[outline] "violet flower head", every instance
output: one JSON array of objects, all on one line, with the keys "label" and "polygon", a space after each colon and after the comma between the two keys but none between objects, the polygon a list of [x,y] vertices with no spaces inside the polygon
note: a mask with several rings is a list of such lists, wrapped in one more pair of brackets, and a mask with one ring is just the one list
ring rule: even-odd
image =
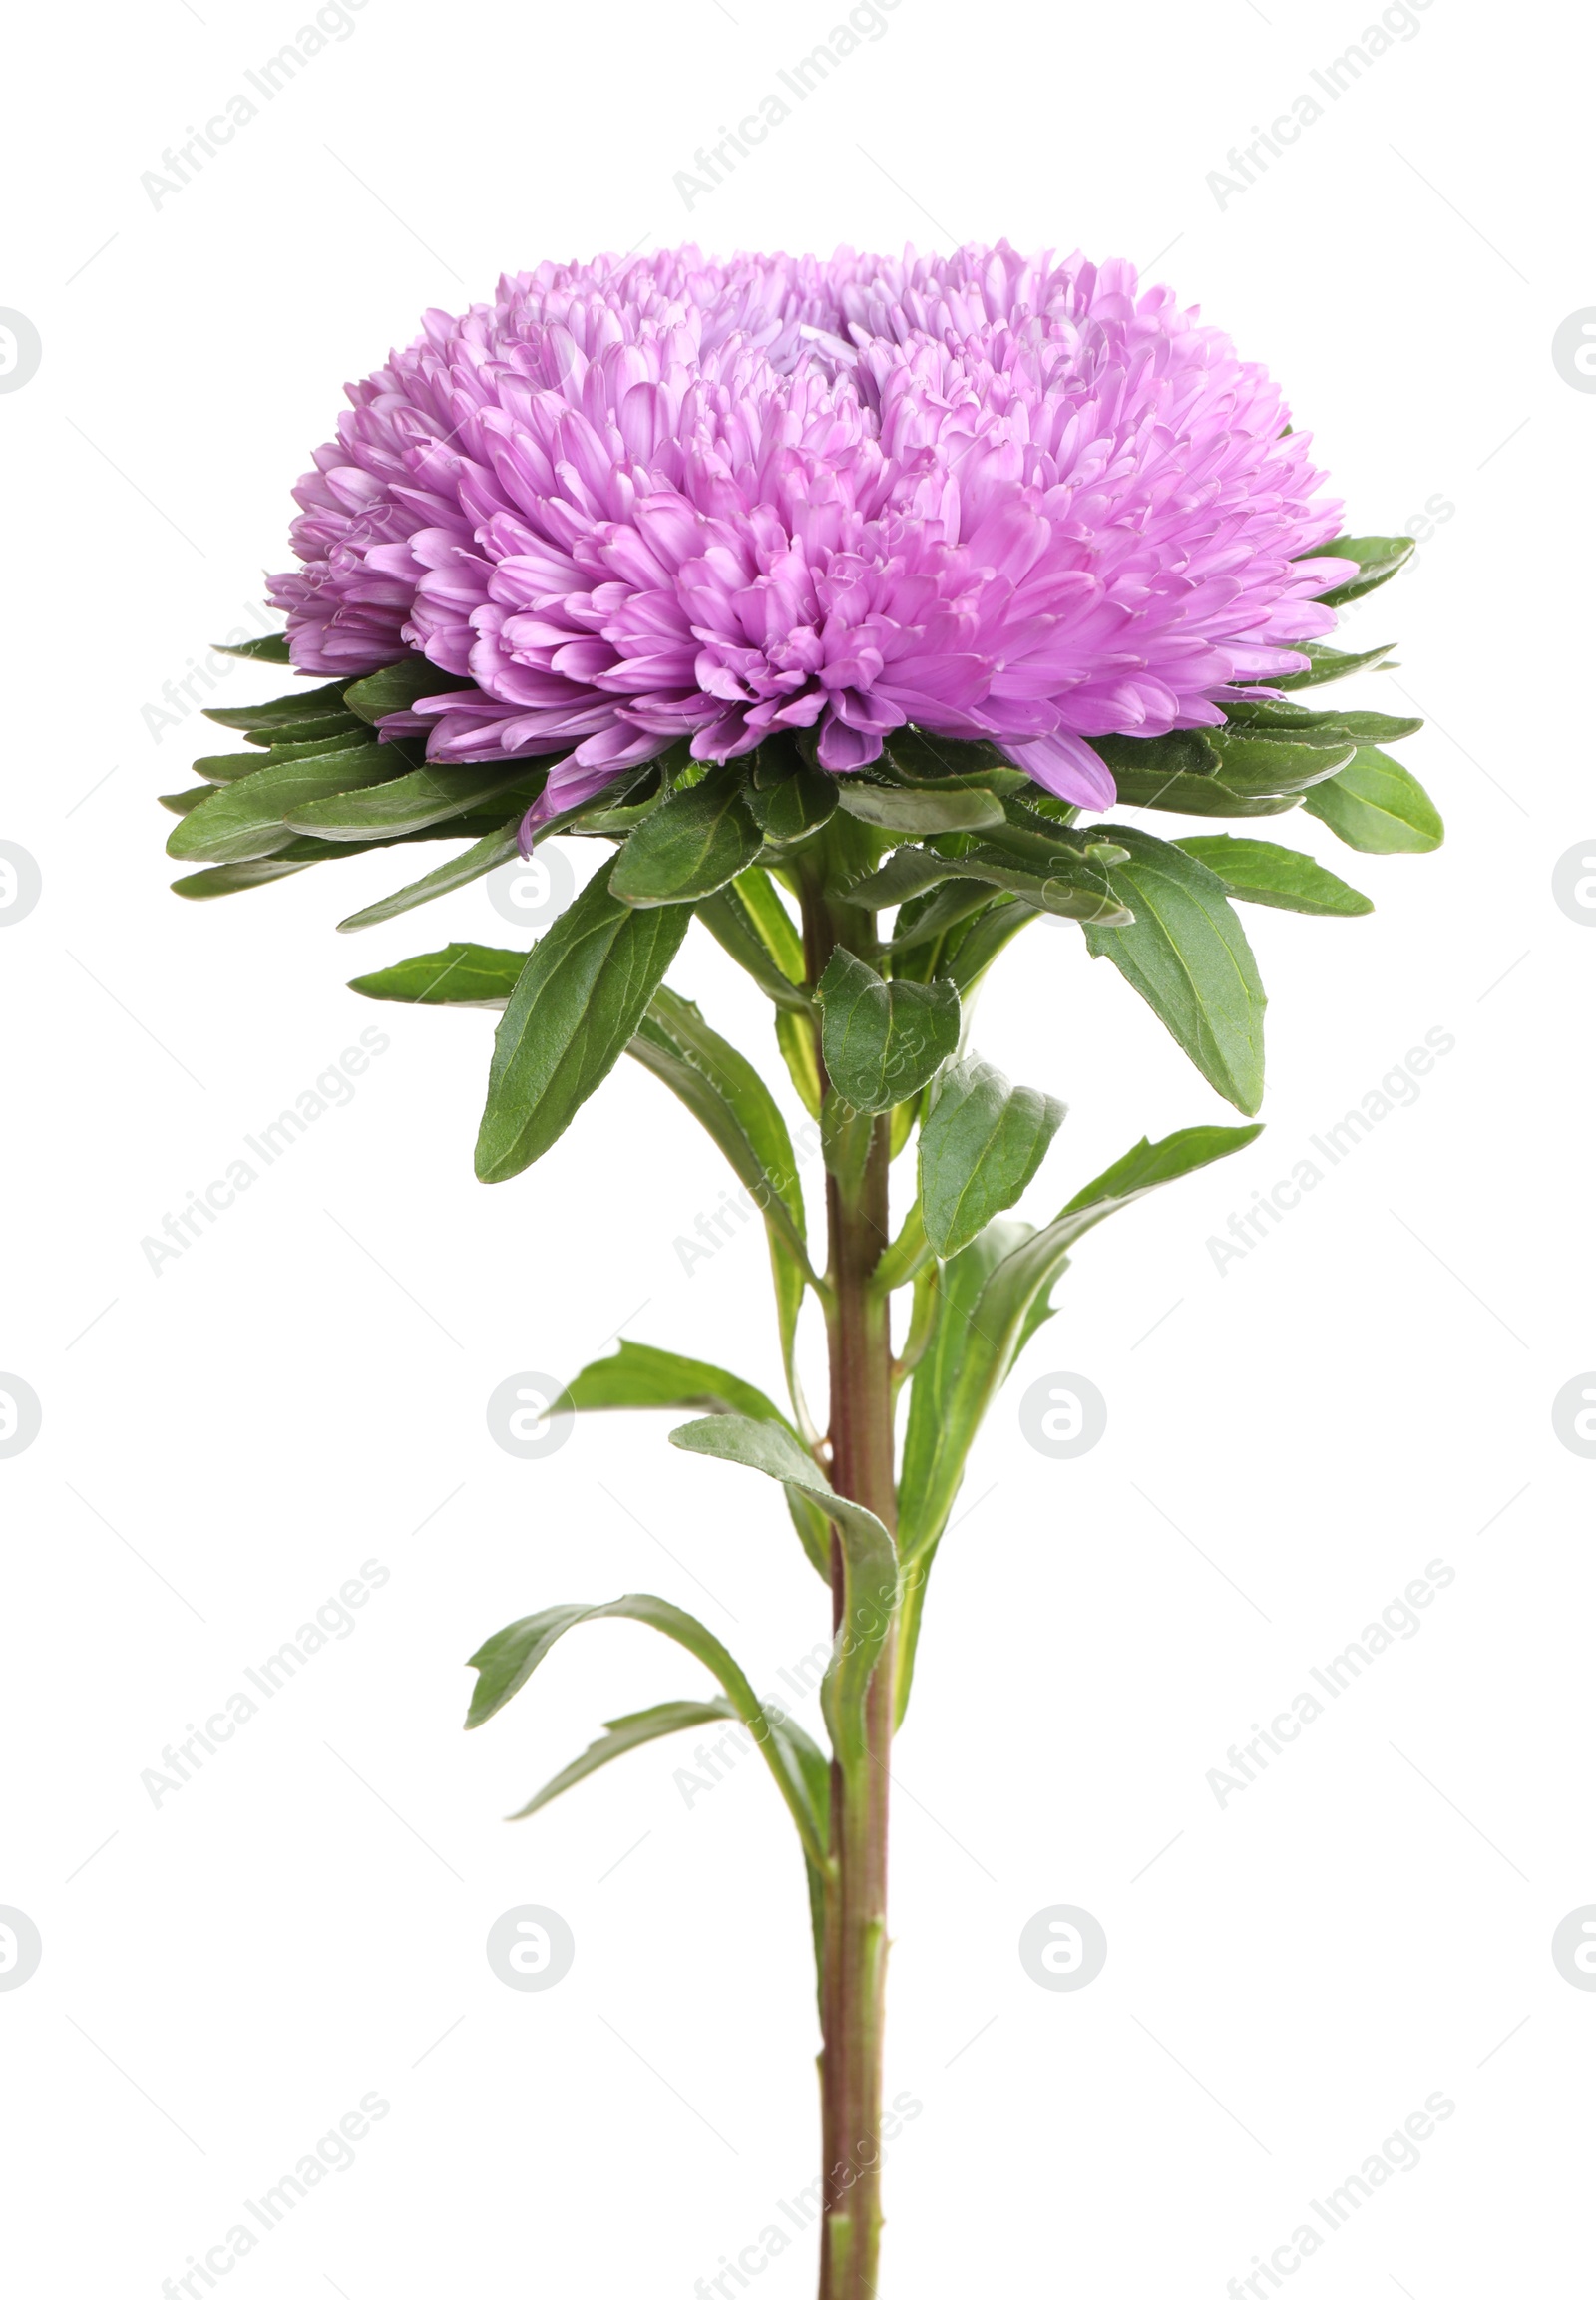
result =
[{"label": "violet flower head", "polygon": [[1307,666],[1296,644],[1334,626],[1318,596],[1351,569],[1317,553],[1338,531],[1338,514],[1270,376],[1125,263],[1023,258],[1003,244],[943,257],[702,258],[695,249],[524,273],[458,320],[430,313],[423,336],[348,394],[352,407],[297,489],[296,570],[273,579],[297,667],[339,677],[370,671],[417,651],[454,682],[383,723],[388,735],[426,732],[434,760],[552,759],[534,827],[680,741],[704,761],[738,757],[778,730],[811,728],[818,763],[841,774],[869,766],[895,727],[998,745],[1049,792],[1090,809],[1113,803],[1113,778],[1087,738],[1220,724],[1233,681],[1257,682]]}]

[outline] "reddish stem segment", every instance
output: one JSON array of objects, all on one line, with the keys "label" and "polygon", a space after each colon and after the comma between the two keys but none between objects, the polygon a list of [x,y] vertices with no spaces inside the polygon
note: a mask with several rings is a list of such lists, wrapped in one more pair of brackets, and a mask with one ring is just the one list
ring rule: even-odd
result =
[{"label": "reddish stem segment", "polygon": [[[882,2221],[881,2142],[890,1766],[893,1725],[894,1639],[889,1636],[875,1671],[869,1701],[869,1762],[849,1780],[832,1766],[832,1850],[837,1868],[826,1897],[822,1999],[823,2213],[820,2300],[875,2300]],[[890,1301],[870,1280],[888,1240],[889,1118],[875,1119],[863,1177],[854,1191],[828,1176],[829,1282],[835,1300],[830,1322],[831,1479],[838,1492],[869,1507],[892,1531],[896,1518]],[[806,936],[812,982],[839,942],[876,962],[873,917],[816,902],[806,906]],[[841,1627],[844,1599],[843,1552],[833,1540],[834,1627]]]}]

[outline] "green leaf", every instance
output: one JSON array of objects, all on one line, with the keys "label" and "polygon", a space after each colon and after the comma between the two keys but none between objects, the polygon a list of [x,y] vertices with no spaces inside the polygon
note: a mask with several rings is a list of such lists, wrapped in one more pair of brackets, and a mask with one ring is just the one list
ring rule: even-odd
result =
[{"label": "green leaf", "polygon": [[1258,815],[1287,811],[1302,790],[1336,772],[1350,758],[1354,740],[1328,725],[1307,725],[1274,735],[1214,729],[1181,731],[1155,738],[1101,737],[1092,744],[1113,772],[1119,797],[1125,804],[1207,815]]},{"label": "green leaf", "polygon": [[913,787],[941,789],[980,788],[1001,795],[1020,792],[1028,786],[1029,776],[994,745],[983,740],[959,741],[930,737],[921,730],[905,727],[886,737],[884,765],[898,781]]},{"label": "green leaf", "polygon": [[983,843],[972,846],[957,859],[958,875],[1015,894],[1023,902],[1050,915],[1106,926],[1130,925],[1134,913],[1109,887],[1104,870],[1060,849],[1050,867],[1029,868],[1002,848]]},{"label": "green leaf", "polygon": [[738,1050],[706,1024],[696,1005],[662,986],[640,1020],[629,1051],[678,1095],[722,1149],[738,1178],[807,1271],[804,1202],[793,1148],[784,1119],[758,1072]]},{"label": "green leaf", "polygon": [[764,1392],[734,1374],[710,1363],[623,1339],[613,1354],[587,1365],[566,1388],[566,1401],[577,1411],[668,1408],[739,1414],[755,1420],[773,1420],[787,1425],[787,1418]]},{"label": "green leaf", "polygon": [[286,665],[292,662],[286,633],[274,632],[269,634],[236,643],[214,643],[209,651],[242,659]]},{"label": "green leaf", "polygon": [[1073,1244],[1097,1223],[1165,1183],[1238,1151],[1258,1137],[1261,1126],[1237,1128],[1202,1126],[1183,1130],[1155,1144],[1143,1141],[1073,1197],[1053,1223],[1036,1232],[1021,1224],[998,1222],[943,1268],[941,1285],[945,1298],[928,1349],[915,1375],[900,1492],[899,1547],[906,1566],[924,1557],[940,1539],[959,1486],[971,1443],[989,1406],[1041,1314]]},{"label": "green leaf", "polygon": [[453,818],[486,800],[497,799],[519,784],[524,786],[525,803],[531,805],[538,792],[528,780],[529,762],[425,767],[370,788],[295,803],[284,816],[296,829],[334,841],[382,841]]},{"label": "green leaf", "polygon": [[639,1622],[676,1641],[705,1665],[722,1687],[737,1717],[757,1741],[795,1820],[807,1858],[823,1866],[827,1858],[825,1821],[816,1794],[816,1768],[804,1763],[791,1730],[778,1730],[732,1656],[696,1617],[655,1596],[633,1592],[605,1605],[559,1605],[513,1623],[490,1639],[472,1656],[469,1665],[480,1672],[466,1723],[470,1730],[489,1721],[525,1685],[562,1636],[579,1624],[606,1618]]},{"label": "green leaf", "polygon": [[831,1083],[843,1102],[859,1113],[882,1112],[919,1091],[958,1047],[961,1001],[952,983],[888,982],[852,953],[835,949],[816,991],[823,1012],[822,1053]]},{"label": "green leaf", "polygon": [[244,731],[244,742],[273,751],[292,750],[302,753],[336,747],[340,740],[362,732],[362,723],[346,712],[339,711],[298,720],[279,722],[273,726]]},{"label": "green leaf", "polygon": [[[707,1702],[675,1701],[608,1722],[605,1732],[510,1818],[524,1819],[619,1756],[674,1732],[741,1721],[733,1704],[723,1696]],[[773,1707],[764,1714],[772,1738],[780,1744],[786,1769],[801,1776],[821,1844],[826,1841],[830,1799],[830,1767],[814,1742],[795,1722]]]},{"label": "green leaf", "polygon": [[957,876],[959,865],[926,848],[908,844],[895,850],[877,870],[838,891],[838,898],[850,906],[879,911],[897,907]]},{"label": "green leaf", "polygon": [[1422,729],[1422,718],[1397,716],[1368,711],[1309,710],[1288,700],[1261,699],[1241,704],[1233,701],[1228,707],[1231,721],[1246,735],[1276,729],[1290,739],[1322,739],[1363,744],[1400,740]]},{"label": "green leaf", "polygon": [[202,870],[172,882],[172,891],[189,900],[207,900],[250,889],[294,874],[310,867],[314,858],[295,860],[275,857]]},{"label": "green leaf", "polygon": [[507,1005],[521,973],[529,961],[526,951],[503,950],[465,943],[452,943],[443,950],[415,957],[390,967],[350,980],[348,987],[369,998],[427,1005],[445,1005],[503,1010]]},{"label": "green leaf", "polygon": [[837,1527],[845,1567],[841,1625],[822,1690],[823,1709],[839,1762],[853,1771],[871,1762],[865,1713],[869,1685],[894,1616],[897,1599],[897,1561],[891,1536],[878,1518],[861,1505],[836,1494],[814,1460],[787,1428],[771,1422],[724,1416],[692,1422],[670,1433],[671,1444],[758,1470],[819,1507]]},{"label": "green leaf", "polygon": [[992,888],[984,881],[954,876],[924,898],[913,898],[901,909],[889,949],[893,957],[895,976],[927,980],[936,969],[921,959],[905,965],[904,955],[934,943],[974,914],[994,903]]},{"label": "green leaf", "polygon": [[1394,641],[1360,653],[1340,652],[1320,642],[1293,642],[1293,650],[1311,657],[1309,669],[1270,679],[1268,683],[1284,690],[1307,688],[1335,680],[1359,670],[1383,664],[1393,651]]},{"label": "green leaf", "polygon": [[[192,761],[192,772],[213,786],[226,784],[258,772],[270,759],[269,751],[264,758],[256,751],[246,751],[241,753],[202,756]],[[357,744],[365,740],[363,733],[357,733],[353,739]]]},{"label": "green leaf", "polygon": [[280,764],[262,766],[258,772],[207,792],[204,803],[183,819],[168,841],[167,851],[174,859],[212,863],[242,862],[268,856],[291,842],[296,832],[285,820],[285,809],[296,809],[311,800],[390,780],[395,762],[391,747],[372,742],[362,747],[314,752]]},{"label": "green leaf", "polygon": [[474,845],[420,879],[339,922],[339,933],[352,933],[382,923],[475,881],[520,854],[519,832],[521,819],[519,813],[501,828],[482,836]]},{"label": "green leaf", "polygon": [[617,900],[638,908],[695,903],[717,891],[749,866],[761,845],[761,833],[744,803],[742,771],[734,768],[720,768],[689,790],[676,790],[630,834],[610,874],[609,887]]},{"label": "green leaf", "polygon": [[1224,835],[1183,838],[1174,843],[1212,871],[1232,898],[1313,916],[1348,917],[1367,915],[1375,908],[1370,900],[1306,855],[1265,842]]},{"label": "green leaf", "polygon": [[317,688],[304,689],[257,705],[205,708],[200,714],[214,723],[235,730],[248,732],[270,730],[282,725],[344,716],[344,698],[348,682],[338,680]]},{"label": "green leaf", "polygon": [[768,744],[756,752],[746,793],[747,806],[766,839],[776,844],[792,844],[808,838],[828,821],[837,807],[837,777],[806,765],[795,753]]},{"label": "green leaf", "polygon": [[937,975],[950,981],[967,1000],[978,981],[1010,940],[1042,914],[1038,909],[1007,896],[999,896],[993,906],[971,920],[967,926],[954,930],[937,961]]},{"label": "green leaf", "polygon": [[[734,1047],[707,1026],[695,1005],[662,988],[640,1025],[628,1051],[676,1093],[720,1146],[766,1223],[784,1370],[796,1405],[802,1394],[796,1359],[797,1334],[807,1287],[818,1284],[807,1253],[805,1208],[796,1160],[784,1120],[757,1071]],[[812,1515],[793,1505],[796,1529],[816,1570],[829,1579],[829,1539]]]},{"label": "green leaf", "polygon": [[1114,824],[1111,835],[1131,851],[1132,861],[1107,872],[1113,891],[1135,914],[1135,925],[1119,929],[1088,927],[1083,931],[1092,957],[1106,956],[1147,1002],[1213,1087],[1249,1116],[1260,1104],[1263,1088],[1263,1021],[1266,999],[1246,936],[1217,876],[1192,856],[1141,831]]},{"label": "green leaf", "polygon": [[774,961],[794,984],[802,984],[807,970],[801,934],[768,871],[756,865],[741,873],[729,894],[743,906]]},{"label": "green leaf", "polygon": [[890,787],[865,781],[855,774],[839,778],[839,803],[849,814],[872,827],[919,836],[981,829],[1002,820],[1001,800],[983,787]]},{"label": "green leaf", "polygon": [[786,1012],[808,1015],[812,1009],[808,993],[773,959],[766,942],[739,893],[745,881],[754,874],[744,872],[741,878],[695,905],[696,914],[725,951],[746,971],[771,1001]]},{"label": "green leaf", "polygon": [[606,1723],[605,1733],[542,1787],[525,1805],[508,1817],[517,1820],[529,1817],[571,1788],[624,1754],[669,1734],[735,1720],[736,1713],[724,1696],[708,1702],[674,1701]]},{"label": "green leaf", "polygon": [[921,1207],[926,1234],[940,1259],[952,1258],[969,1245],[990,1220],[1014,1204],[1033,1178],[1065,1114],[1064,1104],[1029,1087],[1014,1088],[996,1066],[970,1058],[951,1066],[939,1083],[921,1133],[919,1156]]},{"label": "green leaf", "polygon": [[[1084,1229],[1153,1189],[1240,1151],[1262,1134],[1262,1123],[1239,1128],[1204,1125],[1183,1129],[1155,1143],[1145,1138],[1076,1193],[1068,1202],[1059,1220],[1071,1222],[1079,1215],[1096,1210]],[[1074,1228],[1070,1240],[1084,1233],[1082,1228]]]},{"label": "green leaf", "polygon": [[823,1097],[815,1029],[811,1018],[783,1009],[775,1015],[775,1032],[779,1048],[800,1101],[810,1118],[821,1118]]},{"label": "green leaf", "polygon": [[157,803],[168,811],[181,817],[186,815],[210,795],[210,788],[201,783],[177,792],[159,795]]},{"label": "green leaf", "polygon": [[1361,852],[1377,854],[1431,852],[1443,843],[1443,822],[1425,790],[1405,768],[1378,748],[1360,748],[1352,762],[1332,780],[1316,786],[1303,800],[1307,811],[1326,824],[1346,844]]},{"label": "green leaf", "polygon": [[299,744],[273,741],[263,754],[257,749],[234,754],[208,756],[193,761],[193,772],[213,784],[230,784],[274,766],[289,763],[303,757],[366,748],[372,741],[371,731],[353,718],[335,723],[335,730]]},{"label": "green leaf", "polygon": [[799,1097],[811,1117],[820,1117],[821,1097],[813,1003],[805,984],[806,964],[799,933],[768,872],[753,865],[724,889],[697,906],[697,914],[722,947],[737,960],[778,1008],[774,1023],[778,1044]]},{"label": "green leaf", "polygon": [[627,1047],[686,932],[692,914],[678,905],[656,911],[635,911],[611,897],[599,873],[537,942],[497,1031],[486,1105],[476,1150],[476,1172],[483,1181],[502,1181],[526,1169],[551,1147]]},{"label": "green leaf", "polygon": [[1281,815],[1301,804],[1301,794],[1259,795],[1239,791],[1220,775],[1170,774],[1160,770],[1114,766],[1117,797],[1122,804],[1162,812],[1209,818],[1254,819]]},{"label": "green leaf", "polygon": [[1268,733],[1220,728],[1203,730],[1203,739],[1218,761],[1217,771],[1229,787],[1243,794],[1272,797],[1303,791],[1337,771],[1350,758],[1356,742],[1334,725],[1304,726]]},{"label": "green leaf", "polygon": [[1413,537],[1394,537],[1340,538],[1315,548],[1310,556],[1316,559],[1336,558],[1356,561],[1360,572],[1319,596],[1324,604],[1339,608],[1369,593],[1393,577],[1410,558],[1416,546]]},{"label": "green leaf", "polygon": [[412,709],[416,701],[422,697],[472,686],[472,680],[443,671],[419,654],[412,654],[347,686],[342,693],[345,706],[372,725],[384,716]]},{"label": "green leaf", "polygon": [[[964,1473],[964,1464],[987,1404],[983,1397],[961,1438],[949,1443],[949,1422],[968,1353],[982,1342],[972,1323],[985,1283],[1000,1262],[1035,1232],[1028,1223],[997,1219],[958,1255],[931,1269],[920,1281],[931,1307],[925,1344],[914,1373],[900,1475],[898,1532],[904,1593],[896,1663],[895,1711],[900,1724],[908,1701],[928,1576],[939,1539]],[[917,1287],[917,1315],[923,1309]]]}]

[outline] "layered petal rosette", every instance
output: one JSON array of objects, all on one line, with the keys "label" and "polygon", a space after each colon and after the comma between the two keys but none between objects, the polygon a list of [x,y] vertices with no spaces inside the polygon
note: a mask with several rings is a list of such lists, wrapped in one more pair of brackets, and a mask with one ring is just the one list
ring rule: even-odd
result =
[{"label": "layered petal rosette", "polygon": [[297,490],[296,568],[272,583],[298,668],[348,677],[418,652],[448,678],[383,725],[389,734],[425,732],[435,760],[551,759],[534,823],[577,805],[676,743],[706,761],[747,754],[778,729],[809,729],[819,765],[839,774],[868,769],[895,728],[997,744],[1050,793],[1091,809],[1112,803],[1114,781],[1089,739],[1221,724],[1234,681],[1259,682],[1307,666],[1296,646],[1333,628],[1334,612],[1317,598],[1351,569],[1322,551],[1339,519],[1274,381],[1161,286],[1142,290],[1128,264],[1023,259],[1002,245],[942,258],[701,258],[695,250],[530,272],[457,320],[430,314],[422,337],[349,393],[351,408]]}]

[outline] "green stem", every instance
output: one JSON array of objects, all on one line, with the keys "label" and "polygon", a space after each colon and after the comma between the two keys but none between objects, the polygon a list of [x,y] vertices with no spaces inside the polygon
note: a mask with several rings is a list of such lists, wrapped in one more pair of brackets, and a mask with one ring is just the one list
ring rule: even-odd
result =
[{"label": "green stem", "polygon": [[[875,2300],[881,2229],[881,2115],[887,1929],[889,1790],[895,1673],[891,1634],[874,1675],[869,1699],[867,1754],[858,1764],[832,1767],[832,1850],[835,1866],[825,1894],[822,2004],[823,2213],[820,2300]],[[852,1189],[831,1174],[827,1188],[832,1482],[839,1492],[870,1507],[891,1530],[896,1522],[890,1296],[872,1281],[888,1240],[889,1119],[876,1119],[862,1175]],[[826,902],[821,889],[809,887],[805,903],[806,958],[814,981],[839,942],[874,963],[879,956],[873,915]],[[840,1545],[833,1543],[834,1625],[841,1626],[844,1575]]]}]

